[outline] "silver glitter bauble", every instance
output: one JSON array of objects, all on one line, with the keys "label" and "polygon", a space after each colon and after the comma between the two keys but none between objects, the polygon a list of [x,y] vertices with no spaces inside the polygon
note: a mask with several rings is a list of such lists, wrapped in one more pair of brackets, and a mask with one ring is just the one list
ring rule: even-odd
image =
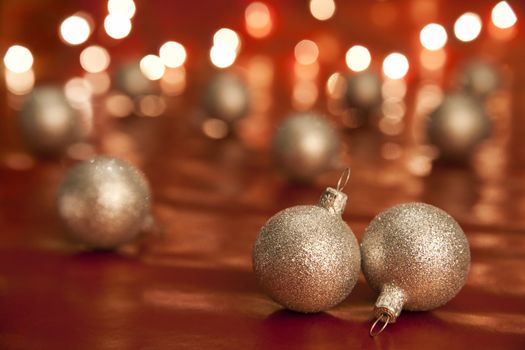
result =
[{"label": "silver glitter bauble", "polygon": [[381,86],[381,81],[378,75],[373,72],[362,72],[349,76],[347,79],[346,94],[346,100],[349,107],[352,107],[367,110],[376,107],[380,104],[382,99]]},{"label": "silver glitter bauble", "polygon": [[244,82],[236,75],[232,73],[221,73],[212,78],[205,90],[204,95],[204,109],[208,117],[221,119],[227,122],[232,122],[247,115],[250,105],[250,100],[248,90]]},{"label": "silver glitter bauble", "polygon": [[461,87],[467,90],[468,92],[480,97],[484,97],[496,91],[502,84],[502,79],[501,74],[495,65],[484,61],[474,61],[466,65],[460,73],[459,83]]},{"label": "silver glitter bauble", "polygon": [[452,159],[462,159],[470,156],[475,149],[490,135],[491,129],[491,124],[490,119],[479,100],[466,94],[460,93],[455,93],[447,95],[439,107],[430,114],[428,121],[427,132],[430,143],[434,144],[439,149],[441,157]]},{"label": "silver glitter bauble", "polygon": [[402,309],[418,311],[430,310],[445,304],[456,295],[465,284],[470,264],[470,252],[467,238],[458,223],[444,211],[434,206],[422,203],[406,203],[397,205],[382,212],[374,218],[365,231],[361,245],[362,270],[370,286],[380,294],[375,304],[375,316],[388,323],[394,323]]},{"label": "silver glitter bauble", "polygon": [[133,166],[117,158],[105,157],[98,157],[83,162],[74,167],[65,177],[58,192],[58,208],[59,214],[67,229],[75,239],[93,248],[109,249],[130,241],[139,234],[150,214],[150,190],[146,179],[142,173]]},{"label": "silver glitter bauble", "polygon": [[283,121],[273,137],[272,148],[273,155],[279,169],[293,180],[306,181],[310,180],[334,167],[338,159],[338,154],[340,146],[340,138],[338,133],[334,127],[325,119],[314,113],[304,112],[306,113],[299,113]]},{"label": "silver glitter bauble", "polygon": [[346,201],[346,195],[332,188],[327,188],[318,205],[295,206],[284,210],[273,216],[262,228],[256,240],[253,251],[253,268],[259,283],[272,299],[291,310],[308,313],[326,310],[342,302],[352,290],[359,276],[360,258],[358,243],[351,230],[341,217]]},{"label": "silver glitter bauble", "polygon": [[120,66],[116,72],[114,82],[117,89],[132,97],[136,97],[142,95],[146,95],[155,92],[155,88],[151,80],[145,77],[140,68],[139,63],[128,63]]},{"label": "silver glitter bauble", "polygon": [[63,152],[69,146],[82,138],[82,118],[79,112],[73,108],[67,100],[63,90],[57,87],[51,86],[36,87],[24,103],[19,118],[22,135],[27,143],[35,152],[47,154]]}]

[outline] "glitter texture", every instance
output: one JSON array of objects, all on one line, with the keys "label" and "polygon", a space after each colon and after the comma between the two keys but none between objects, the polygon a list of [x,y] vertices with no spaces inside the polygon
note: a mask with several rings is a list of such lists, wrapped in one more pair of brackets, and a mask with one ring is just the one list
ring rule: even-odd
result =
[{"label": "glitter texture", "polygon": [[58,194],[58,206],[59,214],[66,227],[74,238],[94,248],[112,248],[129,241],[137,236],[150,214],[150,192],[148,184],[143,174],[133,166],[119,159],[106,157],[98,157],[81,163],[72,169],[65,177]]},{"label": "glitter texture", "polygon": [[[344,300],[352,290],[358,278],[360,263],[360,254],[357,241],[351,230],[341,218],[340,213],[335,213],[339,209],[321,207],[322,203],[335,203],[326,199],[326,195],[334,196],[333,192],[327,189],[318,206],[308,205],[288,208],[276,214],[264,225],[255,243],[253,253],[253,265],[256,276],[260,284],[270,297],[288,309],[301,312],[317,312],[329,309]],[[334,201],[340,207],[342,193],[338,192]]]},{"label": "glitter texture", "polygon": [[468,241],[460,226],[452,217],[442,210],[431,205],[420,203],[407,203],[398,205],[384,211],[374,218],[366,230],[361,244],[362,266],[365,277],[372,288],[381,294],[376,303],[376,316],[385,313],[391,316],[392,323],[401,311],[401,304],[403,309],[416,311],[431,310],[444,304],[454,297],[465,284],[470,264],[470,253]]}]

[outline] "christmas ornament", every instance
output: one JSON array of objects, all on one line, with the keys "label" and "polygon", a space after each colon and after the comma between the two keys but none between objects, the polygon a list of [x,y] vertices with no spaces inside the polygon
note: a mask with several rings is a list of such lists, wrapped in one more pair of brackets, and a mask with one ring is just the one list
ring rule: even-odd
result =
[{"label": "christmas ornament", "polygon": [[327,120],[314,113],[307,112],[294,115],[284,121],[279,128],[274,136],[272,146],[272,153],[279,169],[292,179],[300,181],[308,181],[322,173],[333,168],[338,160],[338,153],[340,146],[340,138],[337,132]]},{"label": "christmas ornament", "polygon": [[381,91],[381,81],[379,77],[376,73],[368,71],[369,72],[362,72],[352,75],[347,78],[346,99],[349,107],[357,108],[365,110],[368,110],[378,106],[381,102],[382,98]]},{"label": "christmas ornament", "polygon": [[502,79],[500,73],[495,65],[484,61],[474,61],[465,66],[460,74],[460,86],[469,92],[479,97],[484,97],[496,91],[502,85]]},{"label": "christmas ornament", "polygon": [[82,138],[82,118],[78,111],[74,109],[67,100],[64,93],[60,88],[52,86],[43,86],[35,88],[22,107],[19,118],[21,132],[25,140],[32,150],[39,153],[48,154],[58,153],[63,151],[69,146]]},{"label": "christmas ornament", "polygon": [[78,164],[67,174],[61,185],[58,195],[58,208],[59,214],[67,229],[75,239],[93,248],[109,249],[130,241],[136,237],[147,222],[150,212],[150,190],[146,179],[140,171],[131,165],[117,158],[105,157],[97,157]]},{"label": "christmas ornament", "polygon": [[128,63],[120,66],[116,73],[114,81],[117,89],[132,97],[135,97],[143,95],[151,94],[155,92],[154,86],[151,80],[147,79],[141,71],[140,66],[138,62],[134,62],[132,63]]},{"label": "christmas ornament", "polygon": [[[465,235],[458,223],[444,211],[431,205],[420,203],[407,203],[398,205],[384,211],[375,217],[366,229],[361,243],[362,267],[366,279],[371,287],[380,294],[375,304],[374,313],[377,318],[370,331],[371,336],[379,334],[390,323],[394,323],[403,309],[415,311],[431,310],[445,304],[457,294],[465,283],[470,265],[470,254],[469,245]],[[374,329],[379,321],[384,325],[378,333]]]},{"label": "christmas ornament", "polygon": [[232,73],[221,73],[212,78],[204,93],[204,109],[209,117],[221,119],[227,122],[232,122],[248,114],[250,102],[248,90],[244,82],[236,75]]},{"label": "christmas ornament", "polygon": [[344,300],[353,289],[359,274],[360,254],[356,238],[341,217],[346,204],[347,197],[342,191],[341,181],[348,181],[349,171],[346,171],[341,178],[336,189],[330,187],[326,189],[317,205],[306,205],[287,208],[274,215],[262,228],[256,240],[253,250],[253,268],[259,283],[271,298],[285,307],[292,310],[307,313],[317,312],[329,309]]},{"label": "christmas ornament", "polygon": [[491,129],[491,123],[488,116],[479,100],[463,93],[454,93],[447,96],[438,108],[431,113],[428,121],[427,130],[429,141],[439,149],[440,153],[443,158],[454,159],[459,160],[468,157],[476,148],[479,144],[489,136]]}]

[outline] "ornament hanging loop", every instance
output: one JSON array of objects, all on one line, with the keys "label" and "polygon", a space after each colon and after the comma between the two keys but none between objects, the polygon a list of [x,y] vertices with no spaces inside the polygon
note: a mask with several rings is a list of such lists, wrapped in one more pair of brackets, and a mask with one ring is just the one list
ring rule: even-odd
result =
[{"label": "ornament hanging loop", "polygon": [[337,191],[341,192],[347,184],[348,183],[351,172],[351,171],[350,167],[348,167],[344,169],[339,179],[338,180],[337,185],[336,187]]},{"label": "ornament hanging loop", "polygon": [[[387,314],[381,314],[375,321],[372,325],[369,331],[370,337],[374,337],[378,335],[383,332],[389,323],[390,321],[390,316]],[[375,329],[379,322],[383,322],[383,324],[381,328],[377,331],[375,331]]]}]

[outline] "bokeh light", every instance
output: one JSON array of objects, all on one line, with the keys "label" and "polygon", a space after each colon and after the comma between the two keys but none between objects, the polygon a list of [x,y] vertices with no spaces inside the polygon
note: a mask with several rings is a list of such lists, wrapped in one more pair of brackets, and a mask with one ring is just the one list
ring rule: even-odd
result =
[{"label": "bokeh light", "polygon": [[93,94],[98,95],[104,94],[109,90],[111,85],[111,81],[110,77],[108,73],[103,71],[104,72],[92,73],[85,73],[84,78],[90,86],[92,90]]},{"label": "bokeh light", "polygon": [[517,17],[514,11],[506,1],[502,1],[497,4],[493,8],[491,13],[491,17],[493,24],[497,27],[501,29],[506,29],[514,26],[517,21]]},{"label": "bokeh light", "polygon": [[236,51],[231,47],[223,45],[214,45],[210,51],[210,59],[213,65],[219,68],[225,68],[230,66],[236,61],[237,55]]},{"label": "bokeh light", "polygon": [[104,28],[108,36],[114,39],[122,39],[129,35],[131,31],[132,26],[131,22],[129,18],[121,14],[110,14],[105,17],[104,23]]},{"label": "bokeh light", "polygon": [[107,69],[110,63],[110,56],[107,50],[100,46],[93,45],[86,48],[81,52],[80,57],[80,64],[84,70],[90,73],[96,73],[101,72]]},{"label": "bokeh light", "polygon": [[481,31],[482,27],[482,22],[480,18],[477,14],[471,12],[467,12],[459,17],[456,21],[454,25],[454,32],[457,39],[464,42],[469,42],[475,40],[479,35]]},{"label": "bokeh light", "polygon": [[324,21],[329,19],[335,14],[336,8],[335,2],[332,0],[311,0],[309,6],[310,11],[313,17],[320,21]]},{"label": "bokeh light", "polygon": [[114,15],[120,15],[130,19],[133,17],[136,11],[136,6],[133,0],[109,0],[107,4],[108,13]]},{"label": "bokeh light", "polygon": [[346,54],[346,63],[349,69],[353,71],[358,72],[366,70],[370,66],[371,60],[371,55],[369,51],[366,47],[359,45],[355,45],[348,50]]},{"label": "bokeh light", "polygon": [[78,15],[74,15],[67,18],[61,23],[60,28],[60,35],[63,41],[68,44],[73,45],[79,45],[85,42],[89,37],[91,33],[91,27],[87,19],[82,16]]},{"label": "bokeh light", "polygon": [[446,43],[448,38],[447,33],[444,27],[436,23],[432,23],[427,25],[421,30],[420,35],[420,41],[423,47],[431,51],[438,50],[444,47]]},{"label": "bokeh light", "polygon": [[28,71],[32,68],[33,62],[33,56],[30,50],[23,46],[17,45],[12,45],[6,52],[3,59],[5,67],[10,71],[16,73],[22,73]]},{"label": "bokeh light", "polygon": [[165,66],[172,68],[180,67],[185,63],[187,56],[186,50],[183,45],[177,42],[173,41],[168,41],[161,46],[159,51],[159,55],[161,59]]},{"label": "bokeh light", "polygon": [[160,81],[160,86],[164,94],[171,96],[176,96],[181,94],[185,90],[186,84],[186,72],[183,66],[175,68],[168,68],[165,72]]},{"label": "bokeh light", "polygon": [[270,11],[267,5],[261,2],[253,2],[246,7],[245,14],[245,21],[246,29],[249,35],[255,38],[261,38],[265,37],[269,35],[272,29],[272,20],[271,16]]},{"label": "bokeh light", "polygon": [[447,56],[445,50],[443,49],[435,51],[431,51],[426,49],[422,49],[420,53],[420,61],[422,66],[426,69],[432,71],[441,69],[445,65]]},{"label": "bokeh light", "polygon": [[166,108],[166,102],[164,98],[160,96],[154,95],[147,95],[141,97],[138,103],[139,109],[142,115],[148,117],[157,117],[161,115],[165,112]]},{"label": "bokeh light", "polygon": [[213,39],[213,46],[226,47],[224,48],[232,49],[236,52],[239,52],[241,43],[239,35],[234,31],[228,28],[221,28],[214,34]]},{"label": "bokeh light", "polygon": [[140,62],[140,69],[145,77],[151,80],[157,80],[161,79],[164,73],[166,68],[165,68],[164,64],[159,56],[149,54],[142,58]]},{"label": "bokeh light", "polygon": [[112,94],[106,98],[105,103],[105,108],[107,112],[111,115],[115,117],[121,118],[130,115],[133,111],[134,107],[133,100],[129,96],[122,94]]},{"label": "bokeh light", "polygon": [[202,130],[205,135],[210,138],[215,139],[221,139],[225,138],[228,134],[229,130],[228,126],[224,120],[213,118],[209,118],[203,122],[202,126]]},{"label": "bokeh light", "polygon": [[92,95],[92,91],[91,86],[85,79],[79,77],[75,77],[66,82],[64,88],[64,92],[68,100],[72,105],[77,107],[81,107],[89,103]]},{"label": "bokeh light", "polygon": [[35,77],[34,73],[32,69],[27,70],[23,72],[14,72],[6,68],[5,73],[5,80],[8,91],[15,95],[24,95],[28,93],[33,89],[35,82]]},{"label": "bokeh light", "polygon": [[317,61],[319,55],[319,51],[318,47],[315,42],[305,39],[296,44],[294,51],[295,57],[298,63],[305,65],[310,65]]},{"label": "bokeh light", "polygon": [[400,53],[395,52],[390,54],[384,59],[383,64],[383,71],[386,76],[391,79],[400,79],[404,77],[408,73],[409,65],[408,58],[407,60],[406,56]]}]

